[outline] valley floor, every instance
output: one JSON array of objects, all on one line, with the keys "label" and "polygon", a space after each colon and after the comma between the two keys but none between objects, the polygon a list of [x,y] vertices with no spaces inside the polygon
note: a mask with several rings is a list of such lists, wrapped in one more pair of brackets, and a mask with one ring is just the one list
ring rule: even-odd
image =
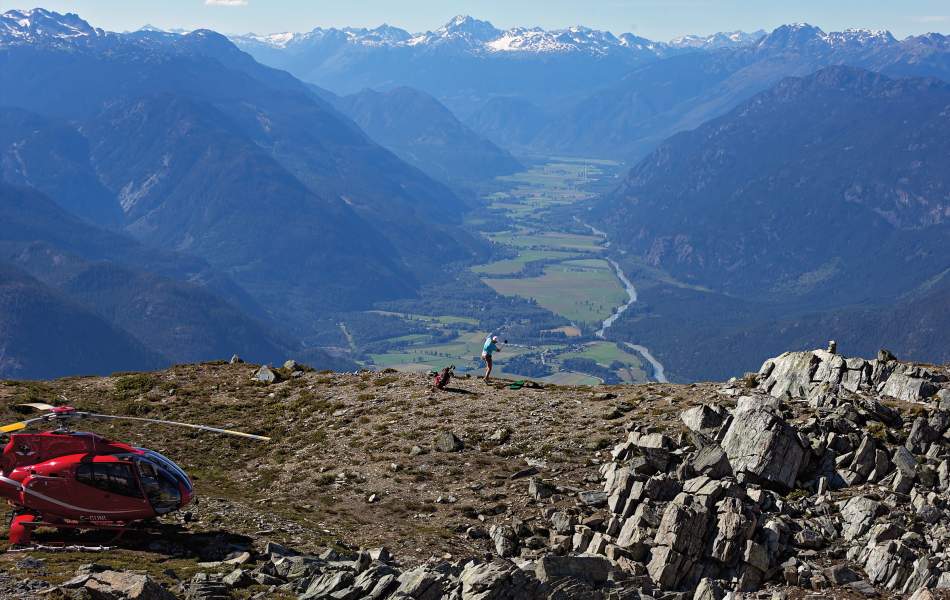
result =
[{"label": "valley floor", "polygon": [[[502,258],[470,268],[483,282],[500,295],[522,298],[568,321],[569,325],[539,332],[539,341],[528,343],[516,339],[496,358],[497,373],[517,378],[531,378],[548,383],[584,385],[665,380],[663,366],[646,350],[649,359],[634,345],[604,340],[604,334],[624,309],[636,301],[636,290],[606,253],[610,245],[601,231],[591,231],[571,215],[594,197],[597,186],[609,185],[621,170],[620,162],[586,159],[552,158],[541,160],[521,173],[499,178],[485,195],[486,206],[470,215],[469,226],[489,238]],[[461,372],[479,372],[481,365],[478,357],[487,332],[475,319],[455,316],[401,315],[406,318],[426,322],[433,331],[442,334],[436,344],[425,334],[392,337],[387,352],[370,354],[371,366],[410,372],[428,372],[454,363]],[[504,326],[494,332],[507,338]],[[490,306],[485,309],[503,313],[504,309]]]}]

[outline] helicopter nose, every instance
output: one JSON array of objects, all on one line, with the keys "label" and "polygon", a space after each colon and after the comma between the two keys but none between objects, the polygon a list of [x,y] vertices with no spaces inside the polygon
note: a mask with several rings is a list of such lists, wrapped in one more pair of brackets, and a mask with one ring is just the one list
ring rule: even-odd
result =
[{"label": "helicopter nose", "polygon": [[187,506],[192,502],[193,496],[192,491],[188,489],[183,486],[180,486],[180,491],[181,499],[180,503],[179,508],[183,508]]}]

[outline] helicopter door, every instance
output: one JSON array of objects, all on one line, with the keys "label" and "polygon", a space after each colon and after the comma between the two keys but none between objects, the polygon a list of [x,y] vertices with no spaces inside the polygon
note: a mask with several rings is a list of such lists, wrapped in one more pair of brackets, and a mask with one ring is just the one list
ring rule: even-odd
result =
[{"label": "helicopter door", "polygon": [[159,515],[174,511],[180,507],[182,498],[177,481],[168,473],[148,460],[139,459],[137,463],[139,471],[140,480],[150,503],[155,511]]},{"label": "helicopter door", "polygon": [[91,513],[90,518],[95,519],[97,515],[114,515],[119,518],[105,520],[122,520],[121,515],[128,514],[130,518],[142,518],[136,515],[149,510],[130,464],[115,462],[87,462],[77,465],[75,478],[78,483],[73,497],[75,504]]},{"label": "helicopter door", "polygon": [[27,480],[26,487],[27,491],[25,495],[27,499],[27,505],[39,511],[45,511],[55,514],[62,514],[64,508],[57,504],[55,500],[69,497],[71,480],[62,476],[45,475],[34,473]]}]

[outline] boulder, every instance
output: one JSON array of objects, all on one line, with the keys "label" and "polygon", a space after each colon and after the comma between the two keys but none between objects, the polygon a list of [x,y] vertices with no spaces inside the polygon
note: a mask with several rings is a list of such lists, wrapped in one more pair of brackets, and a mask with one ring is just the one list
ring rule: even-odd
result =
[{"label": "boulder", "polygon": [[299,600],[315,600],[327,597],[331,594],[337,591],[349,587],[354,581],[354,575],[348,571],[329,571],[313,577],[302,594],[299,595]]},{"label": "boulder", "polygon": [[398,585],[398,579],[399,573],[393,568],[387,565],[376,565],[365,570],[358,575],[351,586],[333,593],[334,600],[361,600],[365,599],[380,600],[387,597]]},{"label": "boulder", "polygon": [[773,484],[784,490],[792,489],[805,456],[805,450],[800,441],[796,430],[773,411],[764,409],[737,411],[730,426],[723,439],[722,446],[736,475],[743,474],[752,480],[768,484]]},{"label": "boulder", "polygon": [[663,507],[658,503],[647,500],[639,504],[631,516],[625,520],[617,538],[616,544],[621,547],[630,549],[634,547],[638,550],[645,549],[647,543],[652,544],[655,534],[663,515]]},{"label": "boulder", "polygon": [[557,534],[566,535],[573,533],[574,527],[577,523],[577,519],[575,515],[569,513],[564,511],[557,511],[551,515],[550,521],[551,521],[552,528]]},{"label": "boulder", "polygon": [[680,416],[682,422],[691,431],[710,437],[714,437],[719,428],[723,423],[727,414],[721,407],[704,404],[684,411]]},{"label": "boulder", "polygon": [[801,398],[807,397],[816,370],[820,361],[813,352],[787,352],[777,357],[766,361],[759,370],[760,383],[759,388],[778,398],[786,396]]},{"label": "boulder", "polygon": [[436,436],[433,445],[436,450],[442,452],[458,452],[464,449],[464,443],[453,432],[442,432]]},{"label": "boulder", "polygon": [[647,566],[647,571],[654,584],[663,589],[675,589],[693,563],[687,557],[667,546],[660,546],[653,549],[650,560]]},{"label": "boulder", "polygon": [[886,541],[878,544],[866,550],[866,556],[863,561],[863,568],[871,584],[894,590],[901,589],[914,570],[914,564],[918,557],[909,547],[898,541]]},{"label": "boulder", "polygon": [[844,503],[841,509],[841,517],[843,521],[842,535],[845,540],[850,541],[862,536],[870,530],[876,518],[886,511],[880,502],[864,496],[855,496]]},{"label": "boulder", "polygon": [[917,460],[907,448],[902,446],[896,449],[891,459],[896,468],[902,473],[912,479],[916,477],[918,464]]},{"label": "boulder", "polygon": [[938,403],[938,407],[942,410],[950,410],[950,388],[943,388],[938,391],[935,395]]},{"label": "boulder", "polygon": [[528,489],[528,493],[530,497],[536,500],[543,500],[551,497],[556,491],[555,487],[545,482],[538,478],[531,478]]},{"label": "boulder", "polygon": [[700,580],[692,596],[692,600],[723,600],[726,596],[726,590],[716,581],[707,577]]},{"label": "boulder", "polygon": [[106,570],[96,573],[81,575],[62,584],[63,589],[82,589],[92,598],[99,600],[175,600],[175,595],[149,576],[144,574],[110,570]]},{"label": "boulder", "polygon": [[533,598],[539,585],[538,580],[529,573],[522,570],[512,563],[504,560],[497,559],[486,563],[470,562],[464,568],[460,576],[461,600],[499,600],[513,598],[523,598],[527,600]]},{"label": "boulder", "polygon": [[607,505],[608,496],[606,492],[598,490],[593,490],[591,491],[584,491],[578,492],[578,499],[583,505],[593,507],[601,507]]},{"label": "boulder", "polygon": [[844,361],[846,369],[842,375],[841,382],[842,387],[852,392],[856,392],[860,389],[869,387],[871,383],[871,367],[869,363],[863,359],[859,358],[849,358]]},{"label": "boulder", "polygon": [[909,376],[899,372],[894,372],[887,379],[880,394],[909,402],[920,402],[930,397],[936,393],[938,388],[931,382],[923,378]]},{"label": "boulder", "polygon": [[905,447],[911,452],[919,454],[925,452],[930,443],[936,440],[940,435],[931,427],[927,418],[920,416],[914,422],[906,440]]},{"label": "boulder", "polygon": [[440,600],[446,596],[449,588],[454,587],[445,575],[425,566],[421,566],[402,573],[398,579],[399,586],[394,593],[393,598],[412,598],[418,600]]},{"label": "boulder", "polygon": [[222,583],[232,588],[244,588],[253,584],[254,582],[249,572],[242,569],[236,569],[221,579]]},{"label": "boulder", "polygon": [[276,372],[266,365],[263,365],[257,370],[253,376],[254,380],[268,384],[278,382],[279,378]]},{"label": "boulder", "polygon": [[540,558],[537,562],[535,573],[540,582],[548,582],[564,578],[580,579],[595,585],[601,585],[606,582],[613,568],[610,560],[601,556],[560,556],[548,555]]},{"label": "boulder", "polygon": [[678,553],[691,558],[698,557],[704,546],[708,517],[708,512],[705,506],[693,497],[683,493],[667,506],[660,521],[654,540],[655,546],[668,546]]},{"label": "boulder", "polygon": [[517,555],[519,548],[519,539],[515,530],[511,527],[507,525],[494,525],[489,531],[489,536],[493,543],[497,554],[501,557],[505,558]]},{"label": "boulder", "polygon": [[732,467],[726,454],[722,447],[717,444],[710,444],[697,451],[690,464],[695,472],[716,479],[720,479],[733,475]]},{"label": "boulder", "polygon": [[741,501],[736,498],[730,497],[724,499],[719,505],[716,517],[715,528],[707,552],[709,556],[726,565],[735,566],[742,557],[746,542],[750,539],[757,525],[757,521],[750,511],[744,508]]}]

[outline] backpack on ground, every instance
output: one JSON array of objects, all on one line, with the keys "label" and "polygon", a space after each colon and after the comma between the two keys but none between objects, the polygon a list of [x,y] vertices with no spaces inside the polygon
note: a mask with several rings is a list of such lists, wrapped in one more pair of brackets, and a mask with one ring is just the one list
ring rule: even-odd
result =
[{"label": "backpack on ground", "polygon": [[454,374],[455,365],[451,365],[443,369],[435,376],[434,385],[437,389],[444,389],[451,380]]}]

